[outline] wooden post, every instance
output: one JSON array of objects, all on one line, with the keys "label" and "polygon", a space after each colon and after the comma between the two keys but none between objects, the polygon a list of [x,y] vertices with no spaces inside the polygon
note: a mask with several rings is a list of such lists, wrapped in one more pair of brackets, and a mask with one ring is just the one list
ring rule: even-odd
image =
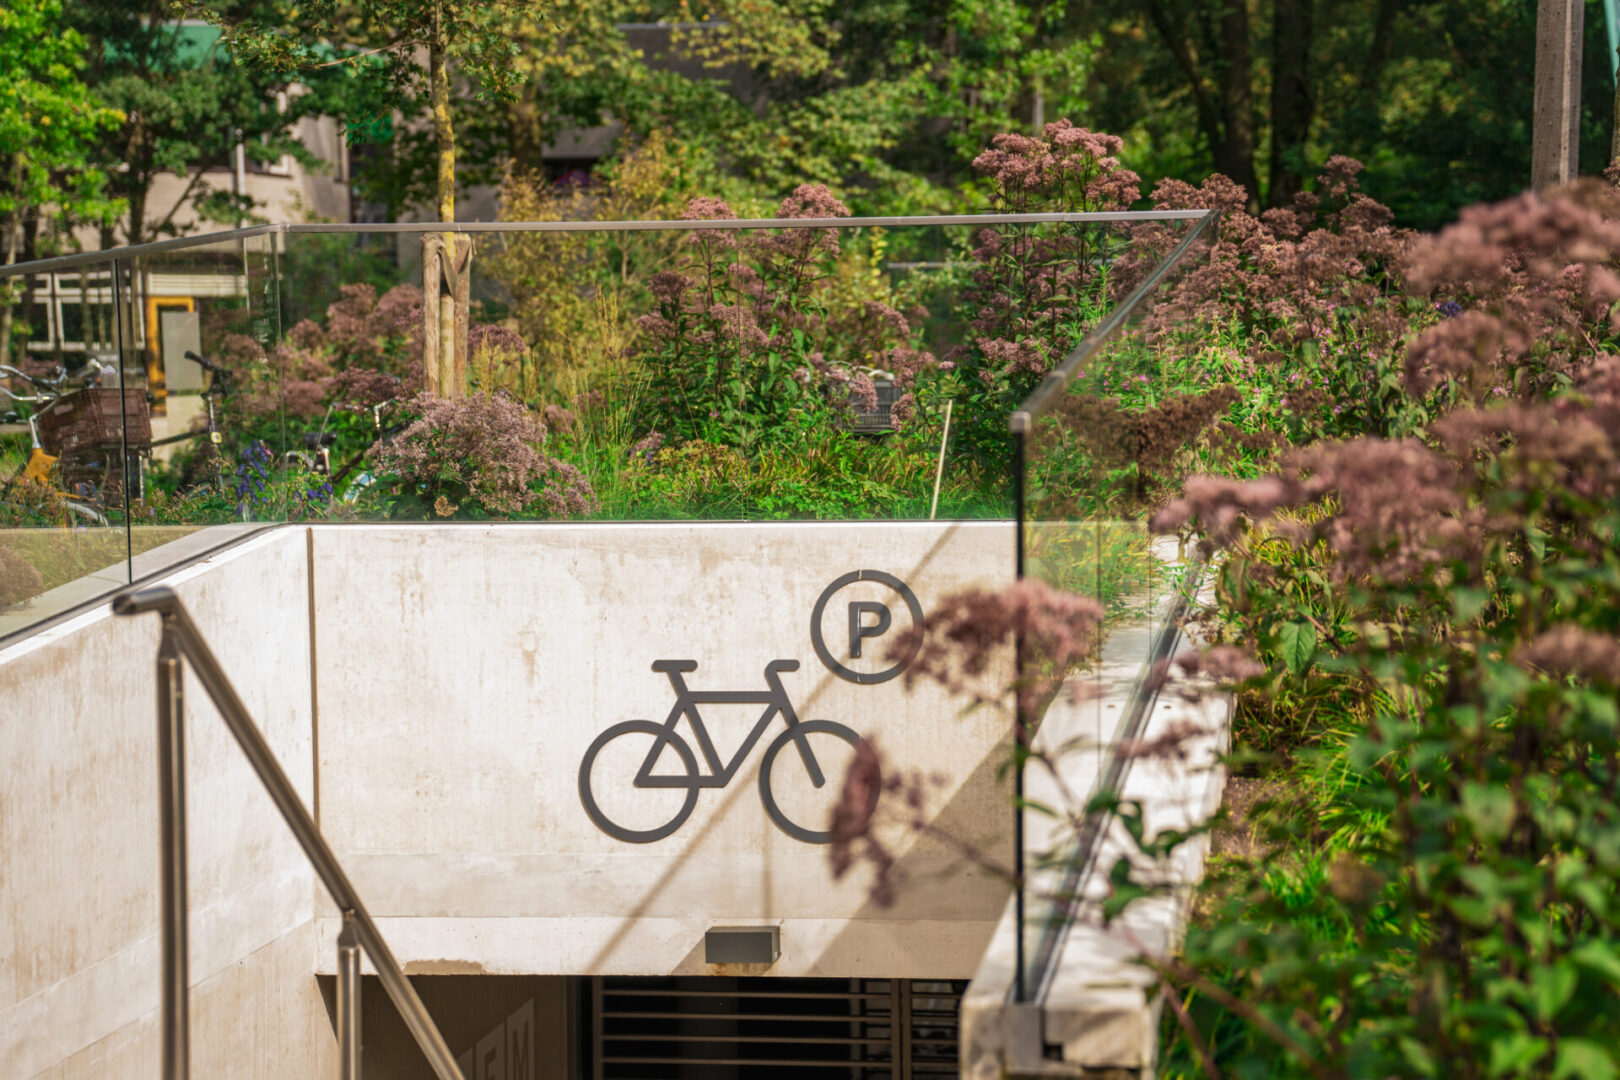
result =
[{"label": "wooden post", "polygon": [[470,326],[470,271],[473,248],[472,238],[448,236],[448,242],[454,245],[454,255],[447,257],[447,235],[426,234],[422,242],[423,270],[423,361],[425,389],[430,393],[449,398],[466,396],[468,384],[468,337]]},{"label": "wooden post", "polygon": [[1578,174],[1578,156],[1582,43],[1585,7],[1581,0],[1538,0],[1532,139],[1531,187],[1537,192],[1573,181]]},{"label": "wooden post", "polygon": [[441,397],[446,393],[440,383],[438,359],[440,348],[440,286],[442,275],[440,254],[443,248],[443,237],[437,234],[425,234],[422,239],[423,343],[423,375],[425,392]]},{"label": "wooden post", "polygon": [[453,315],[454,349],[450,352],[448,368],[455,390],[448,396],[466,397],[470,386],[469,357],[471,264],[473,252],[473,238],[469,234],[455,238],[455,257],[450,261],[445,277],[450,286],[454,304]]},{"label": "wooden post", "polygon": [[1616,70],[1616,90],[1614,100],[1614,111],[1611,132],[1611,142],[1609,156],[1609,165],[1612,169],[1616,162],[1620,162],[1620,47],[1617,47],[1615,60]]}]

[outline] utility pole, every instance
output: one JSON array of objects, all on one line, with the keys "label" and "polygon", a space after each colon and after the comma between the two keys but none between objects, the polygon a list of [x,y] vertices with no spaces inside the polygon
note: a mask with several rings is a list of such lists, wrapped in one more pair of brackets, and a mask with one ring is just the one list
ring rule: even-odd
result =
[{"label": "utility pole", "polygon": [[1578,174],[1578,157],[1582,44],[1585,4],[1580,0],[1538,0],[1532,139],[1531,188],[1540,191],[1573,181]]}]

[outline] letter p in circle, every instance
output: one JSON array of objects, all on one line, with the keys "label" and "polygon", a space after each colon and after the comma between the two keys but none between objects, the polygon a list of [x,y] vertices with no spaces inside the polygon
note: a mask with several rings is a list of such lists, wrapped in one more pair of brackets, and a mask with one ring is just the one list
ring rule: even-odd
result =
[{"label": "letter p in circle", "polygon": [[[896,576],[875,570],[858,570],[844,574],[824,589],[814,607],[811,618],[811,640],[817,656],[828,670],[846,681],[866,685],[881,683],[898,676],[914,659],[921,642],[914,640],[908,653],[897,663],[883,670],[871,672],[856,671],[837,660],[827,646],[822,630],[822,621],[829,601],[840,590],[858,581],[871,581],[885,586],[898,594],[905,604],[915,628],[924,622],[920,604],[911,589]],[[870,600],[855,600],[848,603],[849,659],[862,658],[865,639],[882,637],[893,625],[893,614],[888,604]]]},{"label": "letter p in circle", "polygon": [[[868,637],[879,637],[888,630],[892,622],[892,616],[887,605],[879,602],[869,601],[854,601],[849,604],[849,657],[855,659],[862,658],[862,640]],[[866,623],[863,617],[868,614],[876,615],[876,622]]]}]

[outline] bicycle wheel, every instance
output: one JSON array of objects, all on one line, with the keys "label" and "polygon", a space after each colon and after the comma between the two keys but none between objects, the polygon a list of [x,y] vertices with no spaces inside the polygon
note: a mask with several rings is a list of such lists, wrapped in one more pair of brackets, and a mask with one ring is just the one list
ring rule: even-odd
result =
[{"label": "bicycle wheel", "polygon": [[97,528],[110,526],[109,519],[92,505],[71,499],[64,499],[62,505],[70,526],[77,528]]},{"label": "bicycle wheel", "polygon": [[[816,820],[830,824],[832,810],[840,794],[844,774],[860,736],[845,725],[825,720],[802,721],[779,734],[766,750],[760,766],[759,781],[761,801],[767,813],[779,828],[789,836],[807,843],[824,844],[832,839],[830,829],[810,829],[789,818],[789,812],[802,820]],[[773,768],[781,751],[790,745],[796,745],[799,738],[806,740],[803,745],[822,774],[822,783],[816,783],[808,767],[774,779]],[[839,751],[827,738],[831,736],[848,744],[849,751]],[[787,760],[804,762],[800,752],[795,752]],[[819,754],[816,749],[817,743],[823,748]]]},{"label": "bicycle wheel", "polygon": [[[579,794],[586,813],[599,828],[614,838],[629,843],[648,843],[663,839],[679,828],[693,812],[698,796],[698,766],[687,741],[661,724],[645,720],[628,720],[607,728],[593,741],[582,759],[579,772]],[[664,745],[674,749],[685,770],[686,778],[655,773],[653,779],[665,782],[640,787],[634,782],[651,752],[662,758]],[[611,817],[598,801],[593,789],[592,772],[599,756],[610,743],[626,735],[651,735],[652,744],[640,739],[625,740],[615,747],[604,764],[604,772],[613,778],[617,788],[607,799]],[[679,805],[663,824],[647,824],[664,819],[673,800],[650,794],[658,791],[683,792]]]}]

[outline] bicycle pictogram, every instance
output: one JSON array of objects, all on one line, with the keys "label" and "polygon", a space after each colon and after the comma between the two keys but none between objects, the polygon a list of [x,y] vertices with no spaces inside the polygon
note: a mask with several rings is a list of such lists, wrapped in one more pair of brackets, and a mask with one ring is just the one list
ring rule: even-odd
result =
[{"label": "bicycle pictogram", "polygon": [[[696,659],[659,659],[650,668],[667,676],[676,699],[662,724],[639,718],[612,724],[593,740],[580,763],[578,784],[581,801],[589,818],[608,835],[628,843],[651,843],[672,835],[693,814],[701,789],[727,787],[778,715],[786,726],[765,748],[759,771],[759,795],[767,815],[786,835],[808,843],[828,843],[832,833],[792,819],[777,796],[778,761],[799,761],[812,788],[828,793],[816,810],[826,823],[837,791],[812,743],[837,751],[834,739],[852,748],[860,741],[854,729],[825,719],[800,720],[780,675],[800,669],[797,659],[774,659],[764,666],[765,690],[694,690],[685,679],[699,668]],[[597,799],[593,771],[608,745],[631,736],[650,737],[651,743],[630,782],[630,788],[684,791],[678,807],[667,821],[648,827],[631,827],[613,819]],[[922,611],[914,593],[898,578],[876,570],[858,570],[839,577],[823,591],[813,607],[810,632],[813,649],[829,671],[846,681],[865,686],[895,678],[914,657],[916,650],[880,671],[864,673],[852,669],[833,656],[820,626],[832,595],[858,582],[874,582],[899,595],[914,626],[922,621]],[[762,705],[762,712],[731,758],[723,763],[698,706],[707,705]],[[861,658],[865,640],[882,636],[893,626],[893,614],[885,603],[860,598],[848,604],[849,660]],[[669,749],[681,767],[680,773],[655,772]],[[677,728],[683,716],[689,723],[698,753]],[[782,759],[789,744],[797,753]],[[637,805],[632,812],[647,813],[647,806]],[[621,777],[630,770],[621,764]],[[799,817],[808,813],[798,806]]]},{"label": "bicycle pictogram", "polygon": [[[827,843],[831,836],[830,831],[813,829],[790,820],[780,807],[772,790],[773,771],[781,751],[793,743],[815,789],[824,788],[828,778],[809,741],[811,735],[831,735],[854,747],[860,738],[848,726],[827,720],[800,721],[780,679],[780,673],[796,671],[800,666],[797,660],[772,660],[765,666],[766,691],[696,691],[686,685],[684,676],[698,668],[696,660],[655,660],[651,669],[667,675],[677,698],[663,725],[646,720],[627,720],[609,727],[594,740],[581,762],[579,777],[580,799],[593,822],[614,838],[631,843],[649,843],[665,838],[679,828],[694,811],[700,789],[726,787],[774,719],[781,714],[787,727],[767,746],[760,766],[759,787],[761,802],[772,821],[788,835],[809,843]],[[629,829],[614,822],[602,811],[592,791],[592,768],[602,750],[614,739],[637,733],[653,736],[653,743],[634,779],[636,788],[685,788],[685,797],[673,819],[649,829]],[[760,717],[729,762],[723,765],[697,706],[704,704],[763,704]],[[687,717],[710,773],[701,774],[691,746],[675,728],[682,716]],[[684,775],[653,773],[665,747],[672,749],[684,768]]]}]

